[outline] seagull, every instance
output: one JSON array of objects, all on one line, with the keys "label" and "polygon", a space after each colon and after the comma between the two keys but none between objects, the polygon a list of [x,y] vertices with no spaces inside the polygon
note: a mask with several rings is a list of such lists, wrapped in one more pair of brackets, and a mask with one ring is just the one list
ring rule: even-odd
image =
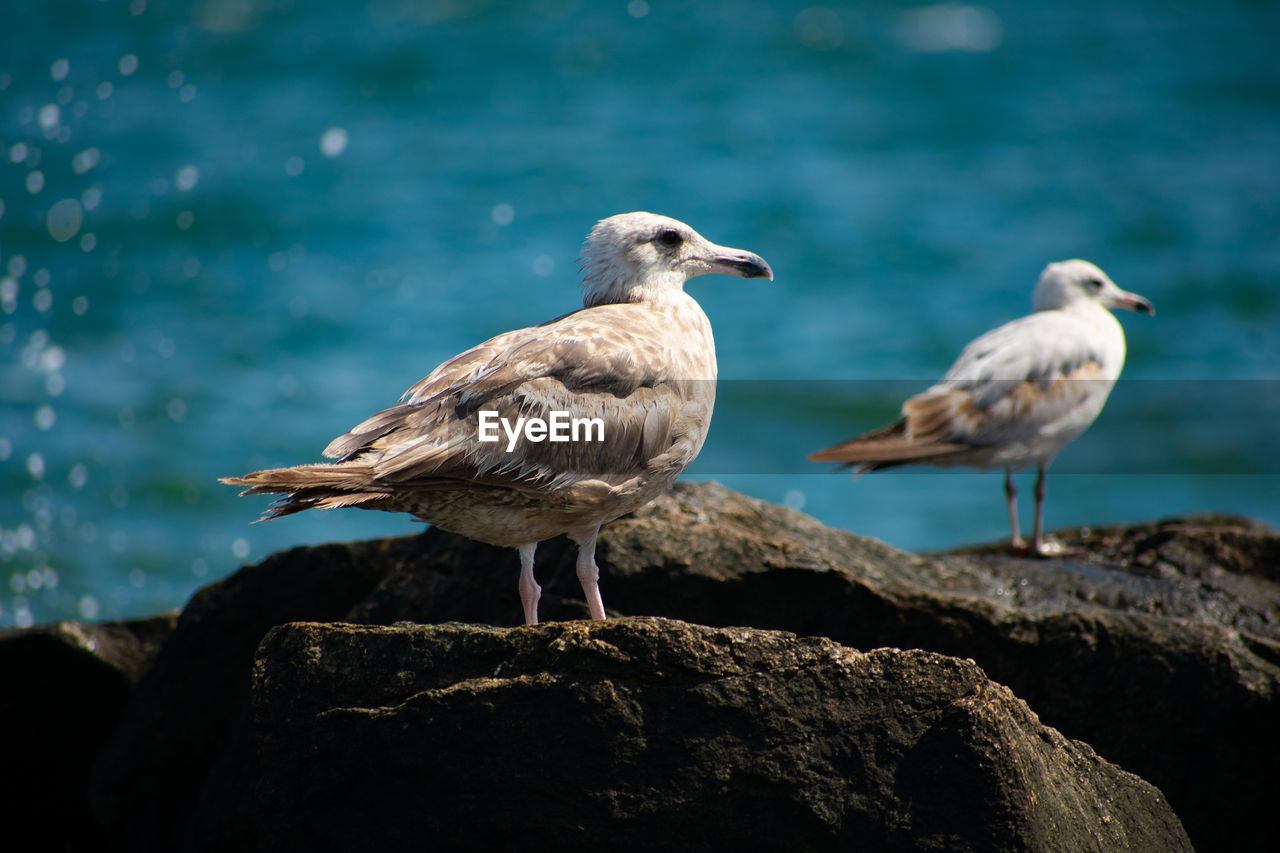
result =
[{"label": "seagull", "polygon": [[[1062,448],[1083,433],[1099,415],[1121,371],[1126,351],[1123,329],[1109,309],[1122,308],[1154,316],[1154,307],[1146,298],[1119,288],[1095,264],[1077,259],[1049,264],[1043,271],[1034,290],[1033,313],[992,330],[968,344],[940,382],[904,402],[900,421],[809,455],[813,462],[841,462],[861,473],[902,465],[969,466],[984,470],[1002,467],[1014,551],[1042,555],[1045,471]],[[1034,532],[1029,547],[1020,534],[1012,473],[1036,464]]]},{"label": "seagull", "polygon": [[535,624],[541,590],[532,571],[537,543],[565,533],[579,546],[576,567],[592,619],[605,619],[594,554],[600,526],[640,507],[664,491],[697,456],[705,440],[713,410],[717,367],[711,324],[697,302],[682,289],[688,279],[708,273],[772,279],[771,266],[757,254],[713,244],[681,221],[647,212],[631,212],[600,220],[589,233],[582,252],[583,308],[540,325],[500,334],[446,361],[406,391],[399,404],[377,413],[330,443],[323,454],[336,462],[263,470],[221,481],[246,488],[241,494],[282,494],[259,521],[313,509],[352,507],[409,513],[433,525],[491,545],[516,547],[521,567],[518,586],[526,624]]}]

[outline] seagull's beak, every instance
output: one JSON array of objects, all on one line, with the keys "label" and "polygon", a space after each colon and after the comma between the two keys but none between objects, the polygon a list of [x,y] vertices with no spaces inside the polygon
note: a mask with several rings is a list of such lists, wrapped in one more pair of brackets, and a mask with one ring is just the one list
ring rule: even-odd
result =
[{"label": "seagull's beak", "polygon": [[1121,291],[1113,298],[1112,303],[1115,307],[1127,309],[1135,312],[1154,316],[1155,310],[1151,302],[1146,298],[1131,292]]},{"label": "seagull's beak", "polygon": [[744,278],[762,277],[773,280],[772,269],[764,259],[754,253],[718,246],[712,246],[712,252],[708,259],[709,271],[740,276]]}]

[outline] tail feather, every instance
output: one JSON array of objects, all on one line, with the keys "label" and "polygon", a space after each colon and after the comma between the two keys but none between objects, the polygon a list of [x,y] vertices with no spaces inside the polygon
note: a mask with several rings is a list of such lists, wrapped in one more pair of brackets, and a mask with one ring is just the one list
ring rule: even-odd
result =
[{"label": "tail feather", "polygon": [[907,421],[903,420],[869,432],[809,455],[808,460],[815,462],[832,462],[843,463],[842,468],[855,467],[861,473],[918,462],[929,462],[971,450],[970,446],[954,443],[918,443],[907,435]]},{"label": "tail feather", "polygon": [[259,494],[286,493],[309,488],[329,488],[346,491],[368,489],[373,475],[372,467],[365,465],[337,464],[316,464],[256,471],[241,477],[221,478],[220,482],[247,487],[242,494]]},{"label": "tail feather", "polygon": [[352,506],[368,507],[389,499],[391,492],[378,490],[373,481],[373,469],[366,465],[340,464],[317,464],[257,471],[238,477],[221,478],[219,482],[246,487],[240,495],[267,494],[282,495],[258,521],[277,518],[313,508],[322,509]]}]

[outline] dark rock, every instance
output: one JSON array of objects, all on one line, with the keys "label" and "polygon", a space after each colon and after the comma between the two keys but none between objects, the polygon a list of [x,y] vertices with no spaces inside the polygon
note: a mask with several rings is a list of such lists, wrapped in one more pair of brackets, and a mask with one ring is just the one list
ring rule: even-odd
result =
[{"label": "dark rock", "polygon": [[865,655],[822,639],[748,629],[708,628],[667,620],[644,618],[555,624],[515,630],[461,625],[372,627],[291,623],[267,635],[254,666],[254,726],[259,765],[256,817],[266,849],[277,851],[466,849],[755,850],[1190,850],[1185,832],[1157,789],[1043,725],[1008,689],[989,681],[975,663],[928,653],[882,649]]},{"label": "dark rock", "polygon": [[[253,796],[252,790],[208,788],[206,780],[227,751],[236,723],[248,717],[248,677],[255,647],[270,627],[295,619],[341,619],[354,601],[360,600],[384,572],[397,565],[395,555],[406,548],[398,539],[346,547],[317,548],[327,559],[315,560],[306,548],[280,553],[200,590],[181,613],[171,637],[137,691],[129,711],[95,763],[90,792],[96,818],[115,848],[132,851],[170,851],[180,849],[198,802],[234,814],[238,802]],[[238,829],[229,822],[221,831],[232,837]]]},{"label": "dark rock", "polygon": [[[706,625],[744,625],[821,636],[858,648],[899,647],[975,659],[994,680],[1011,686],[1048,725],[1092,745],[1105,758],[1161,787],[1200,849],[1271,849],[1270,801],[1280,786],[1280,738],[1277,734],[1280,632],[1274,533],[1238,519],[1190,519],[1121,529],[1058,534],[1071,555],[1058,559],[1014,559],[1000,549],[935,556],[913,556],[711,484],[678,484],[671,494],[604,529],[598,548],[605,604],[616,614],[668,616]],[[243,782],[257,772],[248,715],[249,670],[255,646],[269,628],[292,620],[373,623],[463,621],[512,626],[520,621],[516,554],[430,529],[420,536],[292,550],[244,570],[195,596],[97,768],[94,797],[110,836],[131,850],[178,850],[190,832],[192,849],[231,849],[253,834],[254,791]],[[586,616],[569,542],[557,539],[540,547],[537,564],[545,619],[574,619]]]},{"label": "dark rock", "polygon": [[[84,624],[65,622],[36,628],[0,631],[0,731],[5,732],[5,772],[0,775],[0,810],[6,841],[14,849],[38,849],[49,843],[49,829],[56,826],[63,850],[97,850],[102,841],[91,815],[86,784],[93,758],[121,719],[135,686],[172,628],[174,616],[129,623]],[[22,844],[23,828],[31,828],[33,847]]]},{"label": "dark rock", "polygon": [[1275,842],[1270,807],[1280,781],[1280,584],[1275,583],[1280,536],[1259,523],[1228,517],[1196,517],[1127,527],[1063,532],[1056,536],[1067,555],[1057,559],[1017,559],[1000,546],[949,555],[914,556],[821,524],[797,513],[756,501],[713,485],[680,487],[670,496],[611,526],[601,553],[604,599],[626,613],[656,613],[710,625],[749,625],[825,636],[856,648],[918,648],[975,659],[993,679],[1011,687],[1045,722],[1161,788],[1199,849],[1270,850]]}]

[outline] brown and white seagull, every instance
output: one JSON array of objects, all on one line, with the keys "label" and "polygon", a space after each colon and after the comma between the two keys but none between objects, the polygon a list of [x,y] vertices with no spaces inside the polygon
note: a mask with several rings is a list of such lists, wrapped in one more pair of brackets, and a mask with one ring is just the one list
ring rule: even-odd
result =
[{"label": "brown and white seagull", "polygon": [[[1122,369],[1126,351],[1123,329],[1108,309],[1121,308],[1154,315],[1149,300],[1118,288],[1098,267],[1081,259],[1048,264],[1035,286],[1033,313],[990,331],[969,344],[939,383],[904,402],[900,421],[810,455],[810,461],[846,463],[860,473],[909,464],[1005,469],[1005,487],[1014,551],[1043,552],[1043,511],[1045,470],[1063,447],[1084,432],[1099,415]],[[1034,532],[1029,548],[1020,534],[1012,472],[1036,464]]]},{"label": "brown and white seagull", "polygon": [[[330,443],[323,454],[336,462],[259,471],[222,481],[246,487],[242,494],[283,494],[261,520],[313,509],[348,507],[407,512],[433,525],[485,543],[518,548],[521,566],[519,589],[526,623],[536,623],[540,589],[532,572],[536,543],[565,532],[578,544],[577,571],[592,619],[605,619],[594,554],[600,526],[638,508],[666,489],[700,452],[713,412],[717,366],[710,322],[696,301],[682,290],[686,280],[709,272],[772,279],[772,268],[757,254],[712,244],[684,223],[651,213],[634,212],[600,220],[587,237],[582,256],[584,308],[540,325],[501,334],[446,361],[403,394],[401,403],[376,414]],[[557,419],[569,440],[549,441]]]}]

